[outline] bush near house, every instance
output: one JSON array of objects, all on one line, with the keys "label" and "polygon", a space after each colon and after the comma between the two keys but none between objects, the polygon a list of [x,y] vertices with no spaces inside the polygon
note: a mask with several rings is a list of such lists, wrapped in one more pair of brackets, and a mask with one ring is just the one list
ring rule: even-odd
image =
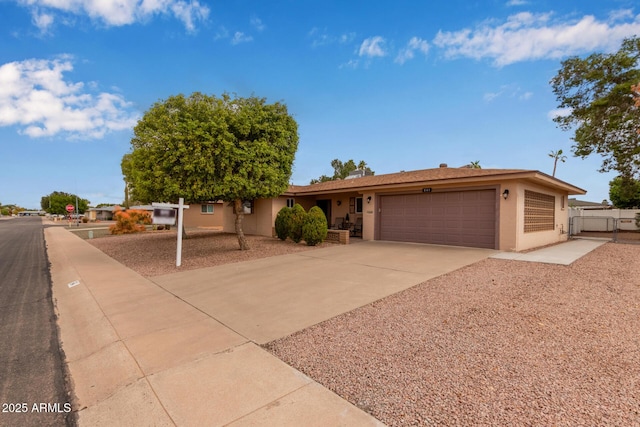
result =
[{"label": "bush near house", "polygon": [[117,222],[109,227],[110,233],[114,235],[128,234],[146,231],[145,225],[152,222],[150,213],[143,210],[132,210],[124,211],[117,209],[114,212],[114,219]]},{"label": "bush near house", "polygon": [[281,240],[286,240],[289,234],[290,224],[290,220],[292,213],[291,208],[287,207],[283,207],[278,213],[275,220],[275,228],[276,236]]},{"label": "bush near house", "polygon": [[323,210],[314,205],[308,212],[304,220],[302,228],[302,239],[310,246],[314,246],[324,241],[328,233],[327,220]]},{"label": "bush near house", "polygon": [[305,218],[307,214],[302,206],[296,203],[291,210],[291,214],[289,224],[289,236],[295,243],[299,243],[302,239],[302,228]]}]

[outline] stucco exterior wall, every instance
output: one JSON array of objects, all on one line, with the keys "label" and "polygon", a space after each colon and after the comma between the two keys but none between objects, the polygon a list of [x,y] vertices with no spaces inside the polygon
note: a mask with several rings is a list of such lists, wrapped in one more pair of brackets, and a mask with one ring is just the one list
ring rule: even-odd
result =
[{"label": "stucco exterior wall", "polygon": [[[498,228],[499,236],[498,249],[505,251],[516,251],[518,243],[517,240],[518,237],[516,231],[519,223],[518,212],[518,184],[512,181],[501,183],[497,191],[499,199],[499,210],[498,214],[499,222]],[[506,189],[509,191],[509,196],[506,200],[502,195]]]},{"label": "stucco exterior wall", "polygon": [[[457,184],[432,185],[433,190],[456,191],[487,189],[496,189],[496,241],[498,249],[508,251],[521,251],[567,240],[568,236],[569,221],[568,192],[525,181],[516,179],[484,182],[480,186],[471,183]],[[390,194],[422,192],[421,187],[414,186],[398,187],[388,191],[371,190],[313,195],[306,195],[297,197],[283,196],[272,199],[262,199],[254,201],[254,213],[244,215],[243,229],[245,233],[267,236],[271,236],[278,211],[287,204],[287,199],[292,198],[307,210],[316,205],[316,200],[331,200],[331,210],[329,224],[335,223],[335,217],[345,217],[349,212],[349,219],[353,224],[360,215],[363,220],[362,240],[374,240],[378,238],[379,226],[378,206],[381,195]],[[524,233],[524,215],[525,189],[554,196],[555,201],[554,230]],[[233,208],[226,204],[222,207],[223,213],[223,226],[225,231],[235,232]],[[350,197],[363,197],[362,214],[350,213]],[[502,195],[505,190],[509,190],[509,197],[505,200]],[[367,202],[368,196],[372,199]]]},{"label": "stucco exterior wall", "polygon": [[[569,220],[568,193],[558,191],[548,188],[527,183],[517,183],[517,198],[518,220],[516,224],[516,251],[521,251],[568,240]],[[552,195],[555,197],[555,225],[554,230],[535,232],[524,232],[524,212],[525,190],[529,190],[545,194]],[[562,206],[564,197],[564,207]]]},{"label": "stucco exterior wall", "polygon": [[223,203],[213,203],[214,209],[213,213],[202,213],[201,204],[191,204],[189,208],[184,210],[184,223],[185,227],[223,227]]},{"label": "stucco exterior wall", "polygon": [[258,199],[254,201],[254,213],[250,215],[244,215],[255,217],[256,229],[255,234],[265,236],[273,236],[273,227],[275,223],[275,214],[273,213],[274,207],[274,202],[278,199]]},{"label": "stucco exterior wall", "polygon": [[[246,234],[258,234],[258,216],[255,204],[254,202],[254,213],[244,215],[242,225],[243,232]],[[223,231],[231,233],[235,233],[235,220],[236,216],[233,211],[233,207],[231,203],[224,203],[223,224]],[[265,215],[269,213],[266,211]],[[268,234],[270,237],[271,233]]]},{"label": "stucco exterior wall", "polygon": [[[253,205],[253,213],[249,214],[244,214],[243,219],[242,226],[244,234],[268,236],[272,236],[273,227],[275,222],[275,217],[282,206],[286,206],[286,197],[271,199],[255,199]],[[233,210],[233,206],[229,203],[225,203],[223,209],[223,231],[231,233],[235,233],[235,220],[236,216]]]},{"label": "stucco exterior wall", "polygon": [[[363,192],[363,229],[362,240],[375,240],[376,221],[377,209],[376,207],[378,202],[375,192]],[[368,203],[367,199],[371,196],[371,200]]]}]

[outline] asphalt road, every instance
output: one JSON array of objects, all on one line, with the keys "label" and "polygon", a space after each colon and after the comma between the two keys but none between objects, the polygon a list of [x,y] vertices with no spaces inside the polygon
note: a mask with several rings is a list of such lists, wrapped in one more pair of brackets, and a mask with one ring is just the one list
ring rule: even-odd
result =
[{"label": "asphalt road", "polygon": [[63,426],[75,425],[75,419],[70,410],[70,400],[66,388],[63,360],[59,346],[58,334],[52,300],[51,282],[44,238],[44,229],[41,219],[36,217],[25,217],[0,221],[0,426]]}]

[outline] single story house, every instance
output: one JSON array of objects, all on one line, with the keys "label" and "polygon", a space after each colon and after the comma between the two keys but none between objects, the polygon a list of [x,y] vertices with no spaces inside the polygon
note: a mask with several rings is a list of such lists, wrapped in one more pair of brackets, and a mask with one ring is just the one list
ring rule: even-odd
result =
[{"label": "single story house", "polygon": [[[487,248],[509,251],[520,251],[563,241],[568,238],[568,195],[586,195],[585,190],[536,170],[450,168],[443,163],[439,168],[366,176],[302,186],[292,185],[279,198],[254,200],[246,203],[243,230],[248,234],[272,236],[276,215],[282,207],[300,203],[306,210],[318,205],[325,213],[330,224],[337,218],[349,217],[351,223],[361,218],[363,240],[382,240]],[[234,209],[228,204],[223,204],[223,231],[234,232]]]},{"label": "single story house", "polygon": [[85,211],[85,217],[90,221],[108,221],[113,219],[114,211],[115,206],[104,206],[100,207],[96,207],[90,208]]}]

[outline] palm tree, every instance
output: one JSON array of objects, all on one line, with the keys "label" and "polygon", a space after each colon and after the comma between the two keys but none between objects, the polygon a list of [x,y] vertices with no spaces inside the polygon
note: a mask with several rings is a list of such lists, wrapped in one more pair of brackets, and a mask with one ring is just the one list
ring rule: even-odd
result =
[{"label": "palm tree", "polygon": [[556,151],[552,151],[547,155],[552,158],[554,159],[554,166],[552,176],[555,177],[557,162],[560,161],[563,163],[565,162],[567,157],[563,155],[563,150],[561,149]]},{"label": "palm tree", "polygon": [[470,162],[470,167],[473,169],[482,169],[481,164],[480,166],[480,161],[474,161]]}]

